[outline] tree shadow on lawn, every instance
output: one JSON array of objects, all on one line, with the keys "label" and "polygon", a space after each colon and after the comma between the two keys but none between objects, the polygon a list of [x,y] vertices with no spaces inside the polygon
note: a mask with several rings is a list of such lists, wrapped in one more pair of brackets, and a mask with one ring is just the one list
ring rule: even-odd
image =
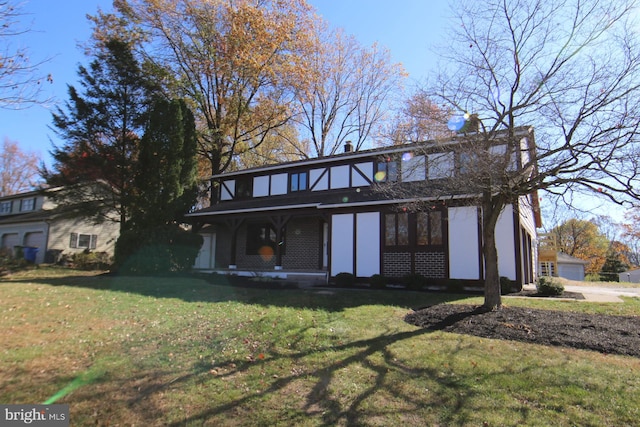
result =
[{"label": "tree shadow on lawn", "polygon": [[[340,345],[283,353],[274,352],[263,358],[249,361],[242,358],[227,360],[212,375],[212,364],[201,361],[175,371],[144,371],[132,377],[124,377],[116,373],[106,375],[94,384],[76,392],[62,403],[70,403],[78,419],[88,422],[97,417],[116,423],[137,421],[144,424],[178,426],[228,421],[248,413],[247,423],[257,423],[277,420],[282,426],[308,422],[311,416],[325,425],[365,425],[374,420],[386,419],[409,424],[417,423],[436,408],[435,421],[444,425],[457,424],[479,411],[492,411],[490,400],[475,400],[479,392],[473,390],[480,374],[474,372],[453,374],[439,362],[418,363],[412,366],[402,361],[391,347],[395,344],[429,334],[475,314],[470,311],[467,316],[456,315],[443,320],[441,325],[405,332],[393,332]],[[201,390],[206,394],[229,388],[233,397],[216,397],[214,405],[196,404],[194,413],[175,415],[179,408],[163,406],[164,395],[172,396],[178,393],[185,397],[192,390]],[[266,377],[262,390],[243,389],[243,378],[266,370],[272,372],[274,366],[288,366],[289,362],[301,368],[284,375]],[[346,394],[339,387],[344,381],[349,369],[366,370],[369,374],[366,379],[358,378],[359,391]],[[452,361],[474,344],[449,338],[447,354],[438,354],[437,359]],[[491,371],[491,381],[499,384],[503,376],[524,375],[535,366],[517,367],[509,365],[503,371]],[[429,391],[423,393],[406,384],[422,377],[429,382]],[[513,412],[512,420],[526,423],[528,414],[524,412]],[[269,420],[255,419],[256,413],[273,418]],[[171,403],[189,406],[182,398]],[[559,381],[551,387],[569,386]],[[271,406],[270,410],[263,409],[264,405]],[[342,352],[344,357],[335,357]]]},{"label": "tree shadow on lawn", "polygon": [[418,292],[399,289],[371,290],[373,289],[292,287],[288,285],[284,287],[277,283],[230,280],[223,276],[216,277],[214,283],[208,278],[193,275],[147,276],[129,276],[107,273],[94,276],[74,275],[54,277],[15,279],[4,283],[34,283],[53,286],[62,286],[119,292],[157,298],[174,298],[187,302],[212,303],[232,301],[269,306],[279,306],[297,308],[323,309],[329,311],[341,311],[347,308],[368,305],[393,305],[409,308],[421,307],[468,298],[472,294],[457,294],[429,291]]}]

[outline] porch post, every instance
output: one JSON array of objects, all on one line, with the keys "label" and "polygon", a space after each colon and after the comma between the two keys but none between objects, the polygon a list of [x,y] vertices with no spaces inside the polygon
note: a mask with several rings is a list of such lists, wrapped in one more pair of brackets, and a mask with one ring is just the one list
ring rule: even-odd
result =
[{"label": "porch post", "polygon": [[228,269],[237,269],[236,259],[237,237],[238,231],[243,221],[242,219],[231,219],[226,221],[226,225],[227,225],[231,231],[230,254],[229,260],[229,264]]},{"label": "porch post", "polygon": [[275,216],[270,218],[271,222],[274,227],[276,231],[275,265],[274,268],[276,270],[282,270],[282,248],[284,241],[283,230],[288,221],[289,221],[292,216],[289,215],[285,216]]}]

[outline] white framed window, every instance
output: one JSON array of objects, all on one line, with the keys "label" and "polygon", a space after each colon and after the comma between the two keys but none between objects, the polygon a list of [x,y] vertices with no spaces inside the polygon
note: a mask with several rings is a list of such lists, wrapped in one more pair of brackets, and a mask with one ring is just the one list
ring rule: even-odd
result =
[{"label": "white framed window", "polygon": [[22,199],[20,202],[20,211],[22,212],[27,211],[31,211],[35,210],[35,198],[29,198],[27,199]]},{"label": "white framed window", "polygon": [[12,212],[12,201],[2,201],[4,202],[0,202],[0,214],[8,214]]},{"label": "white framed window", "polygon": [[97,235],[92,234],[72,233],[70,235],[70,247],[75,248],[96,249],[97,243]]}]

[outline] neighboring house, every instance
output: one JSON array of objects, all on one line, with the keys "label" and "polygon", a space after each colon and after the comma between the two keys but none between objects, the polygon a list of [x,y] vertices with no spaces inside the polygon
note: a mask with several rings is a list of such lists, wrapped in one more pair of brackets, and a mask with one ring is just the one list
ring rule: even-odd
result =
[{"label": "neighboring house", "polygon": [[561,252],[559,252],[557,256],[557,275],[560,277],[576,281],[584,281],[585,275],[585,269],[589,262],[566,254]]},{"label": "neighboring house", "polygon": [[556,240],[556,235],[552,233],[538,234],[538,250],[539,276],[560,277],[577,281],[584,281],[585,275],[585,270],[589,262],[566,254],[558,250],[558,246]]},{"label": "neighboring house", "polygon": [[634,270],[630,270],[623,272],[619,273],[619,281],[621,282],[640,283],[640,269],[632,269]]},{"label": "neighboring house", "polygon": [[[201,227],[204,243],[194,267],[203,270],[237,274],[255,274],[285,277],[308,275],[322,281],[346,271],[359,277],[369,277],[375,274],[398,278],[415,272],[433,280],[461,279],[470,284],[478,284],[483,280],[484,270],[481,248],[481,208],[470,204],[463,194],[440,197],[416,196],[410,199],[386,196],[378,190],[378,183],[387,180],[405,182],[434,181],[459,173],[459,155],[454,151],[459,139],[454,137],[447,141],[429,142],[353,152],[348,144],[344,153],[324,158],[317,158],[224,173],[211,177],[218,192],[218,203],[187,215],[194,224]],[[537,264],[536,228],[541,225],[536,197],[521,197],[517,203],[506,207],[499,219],[496,232],[500,274],[520,284],[535,282]],[[522,149],[513,160],[513,167],[517,169],[534,142],[532,128],[517,129]],[[417,199],[427,202],[428,210],[419,212],[403,209],[403,205]]]},{"label": "neighboring house", "polygon": [[85,218],[69,215],[67,211],[56,206],[47,195],[56,189],[42,191],[35,191],[8,196],[0,197],[0,248],[15,252],[17,247],[36,248],[35,255],[35,263],[55,262],[60,255],[81,252],[88,249],[92,251],[103,252],[113,255],[114,246],[119,232],[119,224],[112,222],[97,224]]}]

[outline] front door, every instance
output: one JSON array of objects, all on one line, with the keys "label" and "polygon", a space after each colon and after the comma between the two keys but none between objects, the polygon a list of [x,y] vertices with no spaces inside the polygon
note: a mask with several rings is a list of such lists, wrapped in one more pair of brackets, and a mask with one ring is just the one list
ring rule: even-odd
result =
[{"label": "front door", "polygon": [[212,233],[213,234],[202,234],[203,240],[203,244],[196,259],[194,263],[194,269],[211,269],[215,267],[215,256],[216,234]]}]

